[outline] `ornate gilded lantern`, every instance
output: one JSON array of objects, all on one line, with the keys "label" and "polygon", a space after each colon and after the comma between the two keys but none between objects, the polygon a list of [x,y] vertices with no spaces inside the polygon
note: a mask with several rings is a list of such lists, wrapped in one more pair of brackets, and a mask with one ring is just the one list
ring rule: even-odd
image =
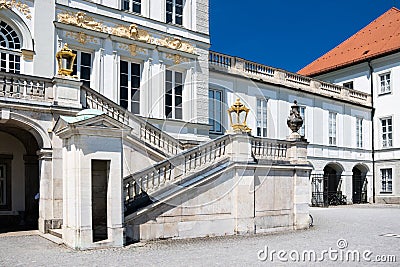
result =
[{"label": "ornate gilded lantern", "polygon": [[59,51],[58,51],[56,55],[56,59],[58,63],[58,74],[60,75],[71,76],[71,75],[73,71],[73,67],[76,56],[72,51],[73,50],[69,49],[67,44],[65,44],[63,48]]},{"label": "ornate gilded lantern", "polygon": [[241,103],[239,97],[234,104],[228,109],[228,113],[229,115],[231,127],[233,128],[234,132],[245,133],[250,133],[251,129],[247,126],[247,120],[248,114],[250,110],[243,104]]}]

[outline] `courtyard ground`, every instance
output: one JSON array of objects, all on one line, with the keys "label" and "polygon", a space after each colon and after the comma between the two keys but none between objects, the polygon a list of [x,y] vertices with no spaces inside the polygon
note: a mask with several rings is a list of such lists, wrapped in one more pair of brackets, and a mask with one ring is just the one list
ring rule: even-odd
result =
[{"label": "courtyard ground", "polygon": [[[400,206],[362,205],[322,208],[311,208],[315,226],[308,230],[259,235],[192,239],[193,240],[168,240],[132,245],[124,248],[86,251],[75,251],[49,241],[36,234],[36,232],[14,236],[7,234],[0,234],[0,266],[216,266],[255,266],[296,264],[303,266],[321,265],[316,261],[321,260],[324,265],[336,266],[339,262],[349,266],[362,266],[366,265],[375,266],[398,266],[400,262]],[[357,253],[360,257],[360,261],[357,260]],[[394,260],[398,263],[388,263]]]}]

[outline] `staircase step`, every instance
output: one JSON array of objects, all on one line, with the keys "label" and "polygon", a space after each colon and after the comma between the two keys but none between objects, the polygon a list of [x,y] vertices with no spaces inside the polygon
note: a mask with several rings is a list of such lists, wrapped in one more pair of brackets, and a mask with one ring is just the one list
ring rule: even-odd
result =
[{"label": "staircase step", "polygon": [[62,229],[49,229],[49,234],[50,234],[61,239],[62,239]]},{"label": "staircase step", "polygon": [[64,244],[63,243],[62,239],[51,234],[47,233],[48,234],[41,234],[39,235],[46,239],[58,245]]}]

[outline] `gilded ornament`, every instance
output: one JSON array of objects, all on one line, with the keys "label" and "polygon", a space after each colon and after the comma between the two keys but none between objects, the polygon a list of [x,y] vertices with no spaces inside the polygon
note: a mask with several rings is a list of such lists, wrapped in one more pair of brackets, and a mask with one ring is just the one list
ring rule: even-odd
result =
[{"label": "gilded ornament", "polygon": [[[228,112],[229,117],[231,126],[233,129],[235,133],[250,133],[252,129],[247,126],[247,119],[250,109],[246,107],[243,103],[242,104],[239,98],[238,98],[234,104],[227,110]],[[244,119],[239,115],[243,112],[245,116]]]},{"label": "gilded ornament", "polygon": [[70,37],[74,39],[78,42],[84,45],[88,42],[95,43],[97,43],[95,37],[88,35],[82,32],[77,33],[73,32],[68,32],[67,31],[66,36]]},{"label": "gilded ornament", "polygon": [[194,47],[190,44],[179,39],[180,38],[167,37],[163,39],[160,39],[159,41],[159,45],[172,49],[181,51],[189,53],[194,53]]},{"label": "gilded ornament", "polygon": [[182,63],[182,62],[186,62],[187,60],[183,57],[180,55],[176,54],[172,55],[174,54],[166,54],[166,58],[170,59],[174,61],[174,64],[178,65]]},{"label": "gilded ornament", "polygon": [[71,75],[73,71],[73,66],[76,56],[68,46],[66,43],[63,48],[59,51],[56,54],[56,58],[58,65],[58,74],[60,75],[71,76]]},{"label": "gilded ornament", "polygon": [[20,1],[12,0],[0,0],[0,9],[8,9],[15,8],[25,15],[27,19],[31,19],[31,13],[28,5]]},{"label": "gilded ornament", "polygon": [[76,25],[76,26],[96,31],[102,32],[107,31],[106,27],[103,27],[102,23],[98,22],[97,22],[91,17],[86,15],[86,13],[80,11],[75,14],[71,13],[59,13],[57,17],[59,22],[72,25]]}]

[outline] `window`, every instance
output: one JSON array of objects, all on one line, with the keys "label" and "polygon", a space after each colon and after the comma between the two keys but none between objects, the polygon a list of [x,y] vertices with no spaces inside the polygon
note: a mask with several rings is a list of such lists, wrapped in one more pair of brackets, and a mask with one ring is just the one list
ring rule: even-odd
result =
[{"label": "window", "polygon": [[382,188],[382,192],[388,193],[392,193],[392,169],[381,169],[381,174]]},{"label": "window", "polygon": [[140,91],[141,69],[141,65],[137,63],[133,63],[121,60],[120,63],[120,105],[135,114],[140,114]]},{"label": "window", "polygon": [[182,105],[183,83],[183,74],[180,72],[170,70],[166,70],[166,80],[165,103],[165,114],[166,118],[181,119],[183,118],[182,111]]},{"label": "window", "polygon": [[258,98],[257,101],[257,136],[262,137],[267,137],[267,100],[263,98]]},{"label": "window", "polygon": [[356,138],[357,148],[362,148],[363,146],[363,119],[361,118],[356,118]]},{"label": "window", "polygon": [[15,73],[20,74],[20,57],[21,53],[20,51],[21,47],[21,43],[17,33],[6,23],[4,21],[0,21],[0,71],[5,72]]},{"label": "window", "polygon": [[382,147],[392,147],[392,142],[393,144],[392,137],[392,119],[391,117],[389,118],[381,119],[382,133]]},{"label": "window", "polygon": [[218,133],[222,133],[223,132],[221,122],[222,124],[222,91],[218,90],[214,90],[212,89],[210,90],[209,91],[209,123],[211,127],[210,132]]},{"label": "window", "polygon": [[300,116],[301,116],[303,120],[303,124],[301,128],[299,130],[299,134],[304,137],[305,135],[305,125],[306,121],[305,114],[305,109],[307,109],[303,106],[300,106],[299,108]]},{"label": "window", "polygon": [[343,82],[343,87],[351,89],[353,89],[353,81],[348,82],[344,83]]},{"label": "window", "polygon": [[77,55],[75,60],[74,62],[73,71],[72,75],[77,75],[83,83],[84,86],[90,87],[90,80],[92,64],[92,58],[90,53],[83,52],[79,51],[73,51],[73,53]]},{"label": "window", "polygon": [[185,0],[166,0],[166,23],[172,23],[180,25],[184,24],[183,23],[183,1]]},{"label": "window", "polygon": [[141,14],[141,0],[122,0],[122,10],[129,11]]},{"label": "window", "polygon": [[329,112],[329,145],[336,145],[336,115],[338,114],[331,112]]},{"label": "window", "polygon": [[380,87],[380,93],[382,94],[391,92],[390,83],[390,73],[386,73],[386,74],[379,75]]}]

